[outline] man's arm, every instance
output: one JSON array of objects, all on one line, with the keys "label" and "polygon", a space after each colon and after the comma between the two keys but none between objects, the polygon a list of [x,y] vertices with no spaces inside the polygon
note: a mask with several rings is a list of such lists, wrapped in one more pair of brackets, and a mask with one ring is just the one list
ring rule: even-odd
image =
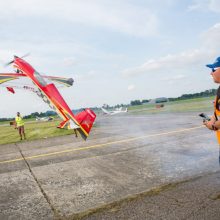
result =
[{"label": "man's arm", "polygon": [[17,124],[15,119],[14,122],[14,128],[17,129]]},{"label": "man's arm", "polygon": [[213,123],[214,128],[217,128],[214,130],[216,130],[220,129],[220,120],[218,120]]}]

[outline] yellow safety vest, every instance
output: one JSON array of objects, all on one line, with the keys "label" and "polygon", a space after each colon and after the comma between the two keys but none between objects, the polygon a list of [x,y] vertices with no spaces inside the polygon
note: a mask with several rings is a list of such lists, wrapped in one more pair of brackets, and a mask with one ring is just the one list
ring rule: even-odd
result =
[{"label": "yellow safety vest", "polygon": [[[214,113],[217,120],[218,120],[218,119],[220,116],[220,109],[219,111],[216,107],[216,102],[220,101],[218,99],[218,97],[216,97],[214,104],[214,111],[215,109]],[[217,139],[219,146],[220,144],[220,130],[219,128],[216,132]]]},{"label": "yellow safety vest", "polygon": [[18,115],[15,119],[17,126],[17,127],[24,126],[24,122],[22,118],[23,117],[18,117]]}]

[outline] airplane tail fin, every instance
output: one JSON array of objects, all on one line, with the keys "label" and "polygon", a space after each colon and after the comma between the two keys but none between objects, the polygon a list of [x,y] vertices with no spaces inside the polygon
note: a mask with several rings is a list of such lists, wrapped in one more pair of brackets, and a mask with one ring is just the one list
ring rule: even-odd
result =
[{"label": "airplane tail fin", "polygon": [[104,114],[108,114],[110,113],[106,110],[107,109],[101,108]]},{"label": "airplane tail fin", "polygon": [[80,134],[85,141],[88,136],[95,120],[96,118],[96,114],[90,109],[88,108],[83,111],[75,115],[75,117],[74,117],[80,125],[77,129],[76,127],[76,129]]}]

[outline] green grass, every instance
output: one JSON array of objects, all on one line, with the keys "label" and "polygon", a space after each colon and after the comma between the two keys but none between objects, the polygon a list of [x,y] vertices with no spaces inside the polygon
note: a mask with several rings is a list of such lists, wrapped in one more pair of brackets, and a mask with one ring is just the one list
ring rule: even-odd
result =
[{"label": "green grass", "polygon": [[186,100],[176,101],[164,103],[164,107],[162,108],[156,108],[156,104],[149,104],[137,106],[133,106],[129,107],[128,111],[133,113],[136,114],[154,114],[158,113],[179,112],[197,112],[199,111],[204,112],[211,111],[213,110],[213,106],[212,102],[213,102],[215,98],[213,95],[212,97],[198,98],[190,99]]},{"label": "green grass", "polygon": [[[137,114],[158,114],[163,113],[194,112],[208,112],[213,110],[213,106],[212,102],[215,98],[214,96],[212,97],[200,98],[169,102],[163,104],[166,105],[162,108],[156,109],[155,104],[151,104],[136,106],[130,106],[128,109],[128,113]],[[56,119],[50,122],[39,122],[28,119],[29,120],[25,120],[25,131],[27,136],[27,140],[32,140],[45,138],[66,135],[73,134],[73,130],[59,129],[56,128],[60,121]],[[9,126],[9,121],[1,122],[0,125],[4,124],[6,126],[0,126],[0,144],[12,143],[20,141],[20,138],[17,130],[15,130],[13,126]]]},{"label": "green grass", "polygon": [[[73,134],[72,130],[63,129],[59,129],[55,127],[59,124],[59,121],[45,122],[28,121],[30,122],[26,123],[25,124],[25,131],[27,138],[27,140],[32,140],[45,138]],[[0,144],[4,144],[17,142],[20,141],[20,137],[17,129],[16,128],[15,130],[13,126],[9,126],[9,122],[7,122],[5,126],[1,126],[0,129]]]}]

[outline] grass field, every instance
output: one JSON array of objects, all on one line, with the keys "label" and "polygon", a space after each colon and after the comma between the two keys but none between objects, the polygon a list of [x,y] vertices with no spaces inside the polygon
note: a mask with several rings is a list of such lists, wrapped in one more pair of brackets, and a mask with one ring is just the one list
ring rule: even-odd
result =
[{"label": "grass field", "polygon": [[142,113],[150,114],[171,112],[193,112],[193,111],[197,112],[199,111],[204,112],[208,112],[213,110],[213,102],[215,98],[214,96],[210,97],[192,99],[177,101],[170,102],[164,103],[164,107],[162,108],[157,108],[156,109],[155,104],[149,104],[137,106],[131,106],[128,110],[133,113],[136,114],[144,114]]},{"label": "grass field", "polygon": [[[50,137],[66,135],[73,134],[72,130],[63,129],[59,129],[55,126],[59,125],[59,121],[41,122],[34,121],[30,121],[25,123],[25,131],[27,138],[27,140],[32,140],[46,138]],[[5,122],[4,124],[6,124],[4,126],[0,126],[0,144],[12,143],[20,141],[20,137],[17,128],[16,130],[13,126],[9,126],[9,122]]]},{"label": "grass field", "polygon": [[[137,106],[130,106],[128,109],[128,113],[134,114],[157,114],[174,112],[178,113],[179,112],[194,112],[192,111],[201,112],[205,112],[203,113],[209,112],[213,110],[213,105],[212,103],[215,97],[211,97],[193,99],[164,103],[164,108],[156,108],[154,104],[149,104]],[[50,137],[66,135],[73,134],[73,130],[59,129],[56,128],[60,121],[56,120],[48,122],[41,122],[31,121],[30,119],[25,121],[25,129],[27,137],[27,140],[41,139]],[[15,130],[13,126],[9,126],[9,121],[5,122],[0,122],[0,144],[12,143],[20,141],[20,138],[17,130]],[[97,116],[98,118],[100,113],[98,113]]]}]

